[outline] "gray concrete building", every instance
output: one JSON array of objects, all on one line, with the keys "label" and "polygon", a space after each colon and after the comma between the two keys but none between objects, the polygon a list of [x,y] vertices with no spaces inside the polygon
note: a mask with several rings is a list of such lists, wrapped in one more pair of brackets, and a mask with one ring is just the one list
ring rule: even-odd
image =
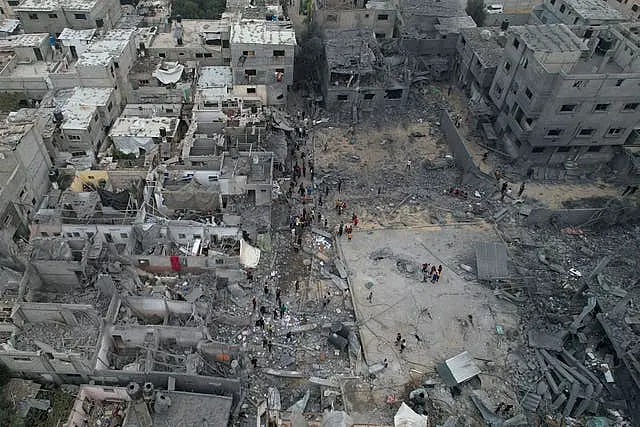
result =
[{"label": "gray concrete building", "polygon": [[321,29],[349,29],[364,28],[372,30],[378,39],[389,38],[393,38],[397,20],[397,14],[396,9],[392,2],[382,1],[373,1],[365,2],[361,1],[351,2],[316,0],[313,12],[313,20]]},{"label": "gray concrete building", "polygon": [[468,90],[469,94],[472,99],[482,96],[487,96],[498,66],[503,61],[504,49],[504,36],[495,28],[462,28],[457,41],[457,50],[459,59],[457,67],[457,82]]},{"label": "gray concrete building", "polygon": [[18,6],[14,7],[14,12],[21,22],[25,33],[47,33],[57,36],[67,27],[74,29],[85,29],[100,28],[109,29],[114,28],[121,15],[121,8],[119,0],[22,0]]},{"label": "gray concrete building", "polygon": [[202,66],[223,65],[229,65],[231,60],[230,43],[230,25],[228,20],[186,20],[174,21],[166,31],[159,31],[153,37],[150,43],[145,45],[143,49],[149,56],[169,61],[198,61]]},{"label": "gray concrete building", "polygon": [[576,34],[563,24],[513,27],[507,31],[504,59],[497,69],[489,94],[499,112],[495,125],[502,142],[502,150],[532,166],[548,167],[583,168],[596,167],[611,160],[621,147],[634,143],[634,130],[640,126],[640,100],[637,89],[640,82],[640,40],[625,24],[597,29],[575,29]]},{"label": "gray concrete building", "polygon": [[604,1],[600,0],[544,0],[543,4],[534,8],[532,11],[531,16],[534,23],[551,24],[563,23],[569,25],[597,25],[610,24],[627,21],[627,17]]},{"label": "gray concrete building", "polygon": [[231,65],[233,72],[234,91],[239,91],[249,95],[258,94],[259,86],[263,86],[266,94],[266,102],[269,105],[286,103],[287,92],[293,82],[293,72],[296,37],[292,24],[288,22],[275,22],[263,20],[240,20],[231,25]]},{"label": "gray concrete building", "polygon": [[44,143],[33,124],[18,125],[6,122],[0,125],[0,218],[2,241],[0,245],[1,255],[6,256],[14,240],[26,238],[31,217],[36,211],[51,184],[49,180],[49,170],[52,164]]},{"label": "gray concrete building", "polygon": [[49,42],[49,35],[44,33],[38,34],[20,34],[0,40],[0,91],[18,92],[29,99],[41,99],[50,88],[46,80],[47,75],[61,57],[54,52]]},{"label": "gray concrete building", "polygon": [[388,70],[373,33],[367,30],[325,30],[324,51],[324,61],[321,65],[320,74],[325,105],[327,109],[351,115],[355,118],[362,112],[369,112],[391,105],[403,106],[406,101],[408,93],[409,72],[403,64],[398,64],[392,71]]}]

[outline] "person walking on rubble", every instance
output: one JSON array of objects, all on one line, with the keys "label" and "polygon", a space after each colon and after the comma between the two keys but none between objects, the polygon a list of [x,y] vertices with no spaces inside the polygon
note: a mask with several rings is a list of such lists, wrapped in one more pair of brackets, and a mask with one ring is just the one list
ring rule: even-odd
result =
[{"label": "person walking on rubble", "polygon": [[273,344],[271,340],[269,340],[267,345],[268,349],[268,352],[271,353],[272,351]]},{"label": "person walking on rubble", "polygon": [[339,179],[338,182],[338,193],[341,193],[342,183],[343,182],[342,179]]},{"label": "person walking on rubble", "polygon": [[401,333],[397,333],[397,335],[395,341],[395,345],[398,346],[402,340],[402,338]]},{"label": "person walking on rubble", "polygon": [[255,296],[253,296],[252,299],[252,312],[255,312],[257,307],[257,300]]},{"label": "person walking on rubble", "polygon": [[370,292],[367,298],[368,302],[371,304],[373,300],[373,291],[370,291]]},{"label": "person walking on rubble", "polygon": [[406,348],[407,347],[406,343],[406,339],[403,338],[400,342],[400,353],[404,353],[403,352]]}]

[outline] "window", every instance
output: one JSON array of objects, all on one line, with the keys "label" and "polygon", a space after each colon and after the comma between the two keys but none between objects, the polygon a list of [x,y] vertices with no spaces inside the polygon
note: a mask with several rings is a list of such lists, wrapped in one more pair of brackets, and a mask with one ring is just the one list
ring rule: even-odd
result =
[{"label": "window", "polygon": [[242,54],[244,56],[255,56],[255,51],[253,50],[249,50],[247,51],[243,51]]},{"label": "window", "polygon": [[203,54],[201,53],[196,53],[195,56],[197,58],[202,58],[203,56]]},{"label": "window", "polygon": [[174,110],[171,108],[166,108],[165,111],[167,113],[174,113]]},{"label": "window", "polygon": [[527,89],[526,87],[525,94],[527,97],[527,98],[531,99],[533,95],[533,94],[528,87]]},{"label": "window", "polygon": [[595,129],[591,128],[584,128],[580,130],[578,135],[581,136],[590,136],[594,134],[595,133]]},{"label": "window", "polygon": [[211,182],[215,182],[219,180],[219,177],[215,175],[210,175],[212,176],[208,176],[208,181]]},{"label": "window", "polygon": [[164,58],[166,57],[166,54],[164,53],[159,53],[159,57]]},{"label": "window", "polygon": [[80,13],[77,13],[73,15],[76,20],[86,20],[87,18],[86,14]]},{"label": "window", "polygon": [[573,87],[578,88],[585,87],[585,81],[581,80],[577,80],[573,82]]},{"label": "window", "polygon": [[596,104],[595,108],[594,109],[595,112],[602,112],[607,111],[610,105],[611,104],[605,103],[601,104]]},{"label": "window", "polygon": [[625,129],[623,128],[610,128],[607,133],[607,136],[618,136],[623,133]]},{"label": "window", "polygon": [[513,43],[513,47],[516,49],[518,49],[520,44],[519,40],[514,38]]},{"label": "window", "polygon": [[222,40],[222,47],[225,48],[229,48],[230,46],[230,41],[228,40]]},{"label": "window", "polygon": [[587,152],[597,152],[601,151],[602,147],[603,146],[592,146],[588,148]]},{"label": "window", "polygon": [[145,86],[149,84],[149,80],[145,80],[147,79],[143,80],[139,80],[138,83],[141,86]]},{"label": "window", "polygon": [[366,100],[370,100],[374,99],[375,94],[371,93],[366,93],[368,94],[364,94],[364,99]]},{"label": "window", "polygon": [[123,239],[128,239],[128,233],[120,233],[120,237]]},{"label": "window", "polygon": [[50,235],[46,232],[41,232],[41,236],[43,237],[47,237]]},{"label": "window", "polygon": [[81,138],[80,136],[76,135],[68,135],[68,139],[71,140],[80,140]]},{"label": "window", "polygon": [[56,13],[49,13],[48,16],[51,19],[57,19],[58,17]]},{"label": "window", "polygon": [[576,104],[563,104],[560,109],[561,112],[572,112],[576,110],[577,106]]},{"label": "window", "polygon": [[29,19],[34,20],[38,20],[39,18],[38,19],[38,14],[36,13],[29,13],[28,15]]},{"label": "window", "polygon": [[565,146],[561,146],[563,147],[558,147],[557,152],[561,153],[565,153],[570,151],[571,147]]},{"label": "window", "polygon": [[255,76],[257,75],[257,71],[254,69],[245,69],[245,75],[250,76]]},{"label": "window", "polygon": [[535,147],[532,149],[532,153],[543,153],[545,151],[545,147]]},{"label": "window", "polygon": [[107,243],[113,243],[113,239],[111,234],[109,233],[104,233],[104,236]]},{"label": "window", "polygon": [[86,177],[90,180],[94,180],[95,178],[96,177],[92,175],[89,175]]},{"label": "window", "polygon": [[256,92],[256,88],[247,88],[247,94],[255,94]]},{"label": "window", "polygon": [[382,39],[386,38],[386,34],[384,33],[375,33],[375,38],[378,39]]},{"label": "window", "polygon": [[181,233],[179,233],[178,236],[180,239],[185,239],[186,237],[186,235]]},{"label": "window", "polygon": [[117,69],[119,69],[119,63],[114,61],[114,67]]},{"label": "window", "polygon": [[547,132],[547,136],[558,136],[562,134],[563,132],[563,130],[559,128],[555,128],[553,129],[549,129]]},{"label": "window", "polygon": [[8,2],[9,6],[10,6],[14,7],[19,5],[19,1],[17,0],[9,0]]},{"label": "window", "polygon": [[626,111],[633,111],[637,110],[640,105],[640,103],[636,103],[629,103],[625,104],[623,110]]},{"label": "window", "polygon": [[80,233],[78,232],[74,232],[72,233],[73,237],[79,238],[80,237]]},{"label": "window", "polygon": [[341,95],[337,95],[337,100],[340,101],[347,101],[348,99],[348,95],[344,95],[345,94]]},{"label": "window", "polygon": [[273,56],[276,57],[284,57],[285,55],[285,51],[283,50],[273,50]]},{"label": "window", "polygon": [[377,16],[377,20],[381,21],[385,21],[388,20],[388,15],[386,14],[380,14]]},{"label": "window", "polygon": [[201,239],[201,235],[197,234],[194,234],[193,237],[194,241],[196,239]]},{"label": "window", "polygon": [[559,9],[561,13],[564,13],[566,9],[565,5],[563,3],[560,7],[560,9]]},{"label": "window", "polygon": [[506,71],[509,71],[511,67],[511,64],[507,61],[505,61],[504,67]]},{"label": "window", "polygon": [[276,68],[275,71],[277,73],[284,73],[285,71],[285,69],[283,68]]},{"label": "window", "polygon": [[210,58],[212,57],[212,53],[205,53],[203,54],[204,58]]},{"label": "window", "polygon": [[615,84],[616,87],[620,87],[624,81],[624,79],[618,79]]}]

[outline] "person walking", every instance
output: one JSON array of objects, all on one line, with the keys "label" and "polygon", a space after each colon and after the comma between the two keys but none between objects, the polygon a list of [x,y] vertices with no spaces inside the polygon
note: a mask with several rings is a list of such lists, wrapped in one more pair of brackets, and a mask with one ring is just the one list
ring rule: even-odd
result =
[{"label": "person walking", "polygon": [[407,346],[406,341],[407,340],[403,338],[400,342],[400,353],[403,353]]},{"label": "person walking", "polygon": [[367,299],[369,303],[372,303],[373,297],[373,291],[370,291],[369,295],[368,295]]},{"label": "person walking", "polygon": [[269,354],[270,353],[272,352],[272,348],[273,344],[271,340],[269,340],[267,345],[268,349]]},{"label": "person walking", "polygon": [[342,183],[342,179],[338,180],[338,192],[341,193]]},{"label": "person walking", "polygon": [[257,300],[255,296],[253,296],[252,299],[252,303],[253,309],[252,307],[252,312],[255,312],[257,307]]},{"label": "person walking", "polygon": [[395,345],[398,346],[402,340],[402,338],[401,333],[397,333],[397,335],[395,341]]},{"label": "person walking", "polygon": [[525,184],[526,183],[522,182],[520,188],[519,188],[517,196],[520,197],[521,197],[525,189]]},{"label": "person walking", "polygon": [[412,162],[411,160],[407,160],[406,167],[408,172],[410,172],[411,168]]}]

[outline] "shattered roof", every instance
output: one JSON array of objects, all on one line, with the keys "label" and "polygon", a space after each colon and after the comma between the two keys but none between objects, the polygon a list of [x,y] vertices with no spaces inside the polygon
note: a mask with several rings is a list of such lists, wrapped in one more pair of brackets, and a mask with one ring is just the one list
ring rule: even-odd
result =
[{"label": "shattered roof", "polygon": [[109,134],[110,137],[121,136],[128,136],[151,137],[160,138],[160,129],[165,128],[167,132],[167,135],[171,135],[177,126],[179,120],[174,118],[164,117],[147,118],[133,117],[119,117],[114,123]]},{"label": "shattered roof", "polygon": [[434,27],[442,34],[455,34],[459,33],[462,29],[469,28],[475,28],[476,24],[474,20],[469,16],[455,16],[453,17],[438,17],[438,23]]},{"label": "shattered roof", "polygon": [[200,67],[200,75],[197,84],[198,88],[213,88],[231,86],[233,81],[231,67],[227,66],[209,66],[209,67]]},{"label": "shattered roof", "polygon": [[48,260],[69,261],[73,260],[73,256],[71,248],[67,242],[62,238],[48,238],[46,239],[36,239],[31,242],[32,247],[31,256],[31,260]]},{"label": "shattered roof", "polygon": [[51,11],[63,9],[66,11],[90,11],[95,7],[99,0],[22,0],[18,6],[13,9],[16,11]]},{"label": "shattered roof", "polygon": [[0,39],[0,51],[12,50],[19,47],[39,47],[42,43],[44,39],[48,39],[49,35],[46,33],[35,33],[31,34],[22,34],[10,36],[4,39]]},{"label": "shattered roof", "polygon": [[65,28],[58,37],[59,40],[82,40],[87,41],[92,39],[97,29],[86,29],[82,30],[67,28]]},{"label": "shattered roof", "polygon": [[376,60],[374,52],[370,46],[375,46],[376,42],[373,34],[371,31],[359,29],[350,29],[346,30],[327,30],[324,42],[326,58],[330,69],[333,71],[340,71],[365,73],[373,71],[373,65]]}]

